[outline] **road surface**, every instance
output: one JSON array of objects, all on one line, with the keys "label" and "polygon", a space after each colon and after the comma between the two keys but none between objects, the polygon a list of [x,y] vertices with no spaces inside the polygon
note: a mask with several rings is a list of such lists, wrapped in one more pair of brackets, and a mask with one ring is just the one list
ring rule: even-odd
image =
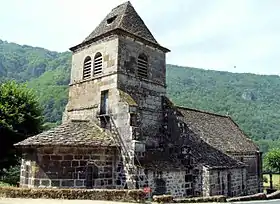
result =
[{"label": "road surface", "polygon": [[[127,203],[122,202],[104,201],[100,201],[82,200],[63,200],[43,199],[22,199],[4,198],[0,198],[0,204],[129,204]],[[234,204],[280,204],[280,200],[272,200],[270,201],[261,201],[241,202],[234,202]],[[216,203],[219,204],[223,204],[221,203]],[[231,204],[229,203],[224,203],[227,204]]]}]

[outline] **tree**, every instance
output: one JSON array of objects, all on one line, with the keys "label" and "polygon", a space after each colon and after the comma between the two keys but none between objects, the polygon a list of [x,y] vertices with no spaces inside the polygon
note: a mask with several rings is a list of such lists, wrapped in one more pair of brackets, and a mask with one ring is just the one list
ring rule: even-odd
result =
[{"label": "tree", "polygon": [[266,154],[264,159],[265,165],[267,168],[268,169],[275,172],[280,173],[280,148],[277,148],[273,149]]},{"label": "tree", "polygon": [[27,88],[26,85],[20,84],[13,81],[9,81],[0,85],[0,136],[1,140],[0,147],[0,176],[4,171],[2,170],[8,169],[12,166],[18,164],[19,155],[13,145],[18,142],[23,140],[30,136],[37,134],[41,131],[42,125],[42,111],[36,98],[32,91]]}]

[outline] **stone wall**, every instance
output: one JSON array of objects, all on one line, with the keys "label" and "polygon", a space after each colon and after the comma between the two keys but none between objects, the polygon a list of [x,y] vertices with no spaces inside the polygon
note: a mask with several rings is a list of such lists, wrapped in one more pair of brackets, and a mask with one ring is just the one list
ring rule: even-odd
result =
[{"label": "stone wall", "polygon": [[[73,119],[84,120],[86,119],[95,120],[97,115],[100,110],[101,91],[108,90],[110,89],[109,96],[112,99],[108,102],[115,101],[115,103],[119,102],[113,98],[117,95],[117,74],[116,76],[117,70],[118,44],[118,37],[114,35],[109,37],[105,38],[83,48],[77,51],[72,54],[72,59],[71,78],[70,82],[68,103],[66,107],[65,111],[63,115],[63,122]],[[95,76],[93,76],[89,79],[83,80],[82,76],[83,72],[83,66],[84,60],[88,55],[93,59],[96,52],[100,52],[102,55],[102,74]],[[109,107],[113,107],[111,103]]]},{"label": "stone wall", "polygon": [[[143,45],[143,44],[128,37],[121,37],[119,39],[118,72],[118,88],[131,96],[137,105],[138,121],[139,121],[138,125],[140,136],[140,140],[146,141],[147,146],[151,146],[156,145],[157,142],[151,137],[155,137],[159,134],[159,130],[161,126],[162,118],[161,96],[166,94],[165,79],[165,53],[148,46]],[[140,79],[137,75],[137,58],[142,52],[148,56],[148,79]]]},{"label": "stone wall", "polygon": [[[115,175],[118,171],[121,172],[122,166],[117,165],[116,150],[111,148],[103,149],[101,147],[97,148],[74,148],[59,147],[55,148],[39,148],[35,151],[24,156],[21,167],[20,184],[23,187],[44,187],[67,188],[67,187],[74,188],[115,188],[116,184]],[[92,173],[92,177],[90,177],[90,172]]]},{"label": "stone wall", "polygon": [[218,170],[210,170],[210,176],[209,174],[210,180],[210,196],[215,195],[223,195],[231,197],[236,196],[246,195],[247,190],[246,175],[246,169],[244,168],[240,168],[238,169]]},{"label": "stone wall", "polygon": [[[210,169],[204,166],[197,165],[194,170],[194,196],[213,196],[217,195],[234,196],[246,195],[247,190],[246,177],[246,168],[228,169]],[[229,185],[231,188],[229,189]],[[229,179],[230,177],[230,183]]]},{"label": "stone wall", "polygon": [[258,193],[260,191],[258,187],[259,185],[258,179],[259,180],[258,176],[254,175],[247,175],[247,187],[248,185],[247,189],[248,187],[247,193],[248,191],[248,195],[252,195]]},{"label": "stone wall", "polygon": [[148,184],[148,185],[152,190],[152,194],[155,195],[166,194],[170,194],[174,196],[175,197],[180,197],[189,196],[186,194],[192,194],[192,183],[188,180],[188,176],[190,176],[189,172],[187,171],[181,170],[161,171],[157,171],[149,170],[147,174]]},{"label": "stone wall", "polygon": [[251,152],[245,153],[230,153],[233,157],[234,158],[240,161],[245,163],[247,166],[246,171],[247,169],[246,179],[247,177],[247,194],[254,194],[259,193],[263,191],[262,172],[261,154],[257,152]]},{"label": "stone wall", "polygon": [[[83,81],[82,77],[83,73],[83,64],[86,57],[89,56],[93,59],[96,53],[99,52],[102,54],[103,62],[102,60],[103,67],[102,72],[103,70],[103,75],[111,74],[117,71],[118,46],[118,36],[116,35],[112,35],[110,36],[102,39],[95,42],[76,51],[72,54],[72,60],[71,77],[70,84],[73,84],[78,83]],[[94,76],[91,78],[95,78]]]},{"label": "stone wall", "polygon": [[142,80],[150,83],[157,84],[164,86],[166,85],[166,68],[165,53],[162,51],[150,46],[145,45],[141,42],[129,37],[125,36],[119,36],[118,65],[118,71],[134,78],[139,81],[137,74],[137,59],[140,54],[145,54],[148,58],[148,78]]}]

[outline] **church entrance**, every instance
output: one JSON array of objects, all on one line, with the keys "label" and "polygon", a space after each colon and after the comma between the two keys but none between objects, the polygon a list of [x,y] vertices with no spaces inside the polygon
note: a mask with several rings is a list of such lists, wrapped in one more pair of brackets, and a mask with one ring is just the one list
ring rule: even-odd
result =
[{"label": "church entrance", "polygon": [[91,164],[87,166],[86,171],[86,188],[90,189],[94,188],[95,184],[95,179],[99,178],[98,177],[98,168],[95,164]]}]

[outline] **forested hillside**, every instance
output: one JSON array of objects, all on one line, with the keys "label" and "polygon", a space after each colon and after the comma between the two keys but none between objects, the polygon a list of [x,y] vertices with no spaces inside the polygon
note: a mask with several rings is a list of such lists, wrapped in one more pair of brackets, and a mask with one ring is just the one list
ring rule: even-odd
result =
[{"label": "forested hillside", "polygon": [[[250,74],[239,74],[226,72],[222,72],[170,65],[167,65],[167,76],[168,94],[172,101],[179,105],[189,107],[230,115],[248,135],[259,143],[265,152],[268,148],[280,144],[280,112],[280,76],[265,76]],[[59,123],[61,118],[62,112],[67,102],[68,86],[70,74],[71,54],[68,52],[59,53],[40,48],[28,46],[21,46],[13,43],[9,43],[0,40],[0,82],[13,79],[20,82],[27,82],[28,86],[35,90],[43,107],[45,116],[45,122]]]}]

